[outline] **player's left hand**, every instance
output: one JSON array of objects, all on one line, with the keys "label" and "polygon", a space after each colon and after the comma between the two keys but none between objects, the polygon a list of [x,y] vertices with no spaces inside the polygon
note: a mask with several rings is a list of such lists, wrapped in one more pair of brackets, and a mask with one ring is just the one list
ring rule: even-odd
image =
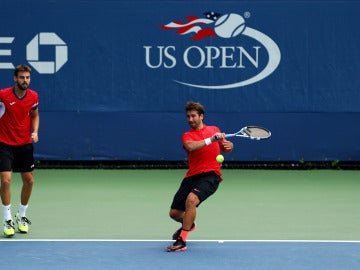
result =
[{"label": "player's left hand", "polygon": [[222,143],[222,147],[226,152],[227,150],[227,152],[232,150],[234,147],[233,143],[232,142],[227,140],[224,140],[220,143]]},{"label": "player's left hand", "polygon": [[37,143],[39,139],[38,138],[38,133],[33,132],[31,135],[31,138],[34,143]]}]

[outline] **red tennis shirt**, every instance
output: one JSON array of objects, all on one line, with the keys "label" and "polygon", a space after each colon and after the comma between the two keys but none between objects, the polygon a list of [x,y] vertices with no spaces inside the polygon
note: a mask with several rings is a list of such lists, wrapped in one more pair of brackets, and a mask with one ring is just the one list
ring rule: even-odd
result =
[{"label": "red tennis shirt", "polygon": [[[187,172],[185,177],[191,176],[205,172],[213,171],[221,177],[220,164],[216,161],[216,157],[220,152],[220,142],[215,142],[196,151],[188,152],[187,150],[188,160],[188,164],[189,168]],[[212,136],[216,133],[220,132],[219,128],[215,126],[208,126],[204,125],[202,129],[198,130],[192,129],[182,135],[182,142],[183,144],[188,141],[198,141],[203,140]]]},{"label": "red tennis shirt", "polygon": [[30,114],[31,110],[37,109],[38,103],[38,95],[35,91],[28,89],[24,97],[20,99],[15,95],[14,91],[14,87],[11,87],[0,90],[0,108],[3,113],[2,117],[0,119],[0,142],[10,145],[17,146],[28,144],[32,142],[31,137],[31,119]]}]

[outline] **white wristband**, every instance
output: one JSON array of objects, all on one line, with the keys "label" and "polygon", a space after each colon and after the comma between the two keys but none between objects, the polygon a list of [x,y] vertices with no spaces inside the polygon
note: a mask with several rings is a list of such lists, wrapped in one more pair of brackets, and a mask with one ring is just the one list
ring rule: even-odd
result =
[{"label": "white wristband", "polygon": [[210,145],[212,143],[211,138],[207,138],[204,140],[206,145]]}]

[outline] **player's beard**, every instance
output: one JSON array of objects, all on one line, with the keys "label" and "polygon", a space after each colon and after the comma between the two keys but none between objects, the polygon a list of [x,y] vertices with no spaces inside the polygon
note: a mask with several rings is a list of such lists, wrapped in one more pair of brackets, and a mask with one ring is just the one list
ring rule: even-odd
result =
[{"label": "player's beard", "polygon": [[18,81],[17,84],[18,89],[23,90],[23,91],[27,90],[27,89],[29,85],[29,84],[25,82],[24,81],[21,85]]},{"label": "player's beard", "polygon": [[195,122],[191,122],[189,121],[188,123],[190,127],[190,128],[195,129],[196,129],[196,123]]},{"label": "player's beard", "polygon": [[193,121],[188,121],[189,126],[193,129],[198,129],[200,126],[201,122]]}]

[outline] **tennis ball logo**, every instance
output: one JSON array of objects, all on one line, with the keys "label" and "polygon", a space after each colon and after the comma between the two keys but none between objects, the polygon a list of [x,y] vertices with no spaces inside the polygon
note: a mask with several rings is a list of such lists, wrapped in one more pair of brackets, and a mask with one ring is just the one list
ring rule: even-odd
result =
[{"label": "tennis ball logo", "polygon": [[244,30],[246,26],[245,25],[245,21],[243,17],[237,14],[233,13],[229,14],[226,14],[220,17],[215,23],[215,25],[214,30],[217,35],[223,38],[230,38],[235,37],[242,33]]}]

